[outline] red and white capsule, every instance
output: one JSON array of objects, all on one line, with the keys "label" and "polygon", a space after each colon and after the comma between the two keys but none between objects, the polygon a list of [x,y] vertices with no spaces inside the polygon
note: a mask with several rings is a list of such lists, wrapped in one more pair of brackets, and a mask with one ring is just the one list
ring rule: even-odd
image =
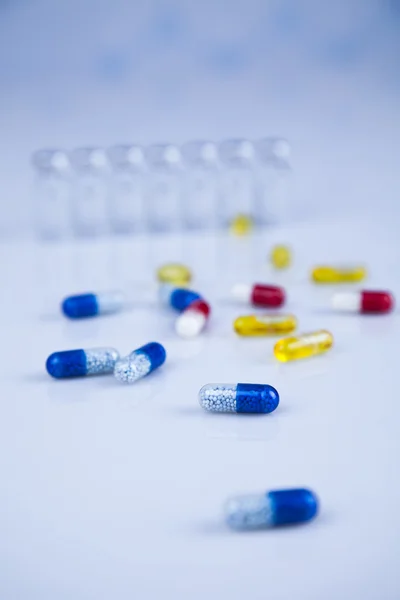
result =
[{"label": "red and white capsule", "polygon": [[352,291],[350,292],[340,292],[333,295],[332,300],[332,306],[335,310],[348,312],[371,313],[388,313],[394,308],[394,298],[390,292],[382,291]]},{"label": "red and white capsule", "polygon": [[205,327],[209,318],[211,310],[210,306],[205,300],[200,299],[191,303],[177,318],[175,324],[175,330],[180,337],[187,338],[197,337]]},{"label": "red and white capsule", "polygon": [[260,284],[236,284],[232,289],[231,293],[234,298],[239,301],[261,307],[277,308],[283,305],[285,301],[285,292],[283,288],[277,286]]}]

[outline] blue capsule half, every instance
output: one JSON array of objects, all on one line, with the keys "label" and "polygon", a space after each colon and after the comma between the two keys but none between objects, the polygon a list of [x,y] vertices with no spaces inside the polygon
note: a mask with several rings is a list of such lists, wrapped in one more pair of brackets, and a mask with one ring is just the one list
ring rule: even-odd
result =
[{"label": "blue capsule half", "polygon": [[61,306],[62,311],[67,318],[76,319],[98,316],[99,315],[116,313],[123,309],[124,299],[122,292],[105,292],[100,294],[89,293],[71,296],[64,299]]},{"label": "blue capsule half", "polygon": [[53,377],[58,379],[61,378],[80,377],[89,375],[104,374],[112,373],[120,354],[114,348],[95,348],[86,350],[82,349],[56,352],[49,356],[46,362],[46,371]]},{"label": "blue capsule half", "polygon": [[165,285],[160,286],[160,298],[163,303],[179,312],[183,311],[195,301],[201,299],[200,294],[191,290],[183,288],[177,288],[168,284],[163,284]]},{"label": "blue capsule half", "polygon": [[210,412],[259,413],[271,413],[276,409],[279,403],[279,394],[275,388],[266,384],[248,384],[240,383],[238,384],[207,384],[200,389],[199,396],[199,402],[203,409]]},{"label": "blue capsule half", "polygon": [[166,359],[166,352],[164,347],[160,344],[156,342],[151,342],[134,351],[128,356],[117,361],[114,370],[114,375],[116,379],[125,383],[132,383],[141,378],[144,377],[162,365]]},{"label": "blue capsule half", "polygon": [[307,522],[313,519],[318,513],[318,499],[312,491],[303,488],[274,491],[263,494],[253,494],[234,497],[228,500],[225,506],[226,523],[232,528],[239,530],[248,530],[273,527]]}]

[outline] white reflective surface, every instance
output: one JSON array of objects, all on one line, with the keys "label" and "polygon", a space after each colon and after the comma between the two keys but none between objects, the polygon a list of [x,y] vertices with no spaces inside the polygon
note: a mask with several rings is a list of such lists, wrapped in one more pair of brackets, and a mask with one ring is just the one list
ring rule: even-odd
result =
[{"label": "white reflective surface", "polygon": [[[400,313],[383,316],[341,315],[328,308],[333,288],[311,285],[308,272],[317,262],[366,262],[370,273],[366,286],[389,289],[400,298],[398,223],[393,217],[387,224],[361,217],[357,220],[305,223],[250,239],[178,237],[125,241],[36,246],[0,245],[0,275],[3,286],[0,319],[3,343],[0,349],[0,469],[2,484],[0,499],[0,596],[6,600],[97,600],[124,599],[257,600],[397,600],[400,595],[398,572],[400,525],[398,469],[400,405],[397,384]],[[321,357],[280,365],[271,356],[275,339],[241,339],[233,333],[232,320],[244,310],[229,300],[229,288],[237,281],[254,279],[288,287],[288,303],[283,310],[296,314],[302,332],[326,327],[335,335],[335,348]],[[45,358],[55,350],[109,346],[117,348],[122,356],[153,339],[165,345],[168,359],[162,367],[132,386],[122,386],[111,376],[55,382],[44,371]],[[255,533],[233,533],[223,523],[223,505],[229,496],[263,490],[307,486],[320,497],[321,515],[309,525]],[[174,331],[175,314],[157,303],[155,268],[166,261],[184,261],[195,273],[194,285],[211,303],[213,311],[207,331],[193,341],[180,340]],[[262,416],[208,414],[198,405],[198,389],[210,381],[269,383],[278,389],[282,401],[274,414]],[[59,300],[81,289],[125,289],[131,298],[132,311],[74,323],[60,316]],[[267,262],[272,244],[291,242],[295,265],[285,273],[272,273]]]}]

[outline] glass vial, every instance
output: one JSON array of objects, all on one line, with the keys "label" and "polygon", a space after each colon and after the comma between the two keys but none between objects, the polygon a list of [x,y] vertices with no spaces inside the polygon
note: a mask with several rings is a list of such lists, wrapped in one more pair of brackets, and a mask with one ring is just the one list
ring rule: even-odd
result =
[{"label": "glass vial", "polygon": [[160,144],[150,146],[146,149],[145,154],[147,162],[146,189],[145,194],[146,200],[145,205],[147,228],[153,232],[159,232],[176,231],[180,229],[182,223],[181,206],[181,190],[182,170],[181,153],[179,148],[172,144]]},{"label": "glass vial", "polygon": [[71,162],[74,171],[72,212],[74,233],[78,237],[96,237],[107,232],[109,228],[109,194],[108,187],[109,165],[106,153],[102,148],[77,148],[71,154]]},{"label": "glass vial", "polygon": [[182,179],[182,200],[183,220],[186,229],[214,229],[217,223],[218,197],[218,153],[216,143],[209,141],[192,141],[183,145],[182,152],[184,171]]},{"label": "glass vial", "polygon": [[231,226],[234,221],[240,216],[248,217],[253,222],[255,214],[255,190],[254,167],[254,147],[252,141],[245,139],[237,139],[222,141],[219,146],[219,155],[221,164],[220,183],[219,222],[224,227]]},{"label": "glass vial", "polygon": [[110,148],[107,153],[112,170],[110,177],[110,196],[109,200],[110,204],[109,210],[110,220],[110,226],[113,232],[118,233],[130,233],[143,231],[144,227],[144,155],[143,148],[138,145],[119,145]]},{"label": "glass vial", "polygon": [[289,195],[290,189],[291,169],[289,161],[291,149],[289,143],[285,139],[279,138],[265,138],[255,142],[256,156],[257,205],[256,212],[258,222],[263,225],[274,224],[283,224],[290,218]]},{"label": "glass vial", "polygon": [[42,149],[33,153],[31,161],[35,173],[33,214],[35,230],[39,238],[50,240],[64,239],[70,236],[71,230],[70,210],[71,206],[71,175],[70,164],[67,153],[62,150]]}]

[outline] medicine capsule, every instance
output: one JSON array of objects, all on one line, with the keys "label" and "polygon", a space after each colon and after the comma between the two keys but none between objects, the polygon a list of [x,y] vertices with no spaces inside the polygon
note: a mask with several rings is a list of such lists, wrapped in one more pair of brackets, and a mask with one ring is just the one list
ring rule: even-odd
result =
[{"label": "medicine capsule", "polygon": [[198,293],[188,289],[176,287],[169,284],[163,284],[160,288],[160,299],[163,304],[170,306],[176,310],[180,312],[184,311],[187,307],[195,301],[201,300],[201,297]]},{"label": "medicine capsule", "polygon": [[274,355],[279,361],[284,362],[306,358],[323,353],[331,348],[333,344],[333,337],[331,333],[325,330],[320,330],[318,331],[298,336],[288,337],[282,339],[277,342],[274,347]]},{"label": "medicine capsule", "polygon": [[254,226],[253,219],[249,216],[242,214],[238,214],[232,221],[230,225],[230,232],[237,236],[245,236],[251,233]]},{"label": "medicine capsule", "polygon": [[189,305],[178,317],[175,324],[175,328],[178,335],[184,338],[189,338],[198,336],[207,324],[211,310],[209,304],[203,300],[196,300]]},{"label": "medicine capsule", "polygon": [[272,315],[253,315],[239,316],[233,323],[234,330],[241,336],[254,336],[277,335],[284,333],[288,333],[294,330],[297,326],[297,321],[295,316],[291,315],[283,315],[279,314],[275,315],[271,314]]},{"label": "medicine capsule", "polygon": [[119,358],[119,353],[114,348],[94,348],[85,350],[81,349],[56,352],[50,355],[46,362],[46,367],[47,371],[52,377],[57,378],[79,377],[89,375],[108,374],[113,372],[115,364]]},{"label": "medicine capsule", "polygon": [[335,310],[352,312],[367,313],[386,313],[391,311],[394,306],[394,299],[391,293],[380,291],[359,291],[355,292],[336,293],[332,298],[332,306]]},{"label": "medicine capsule", "polygon": [[274,268],[279,269],[284,269],[289,267],[291,263],[291,252],[289,247],[282,245],[277,245],[272,248],[271,252],[270,257],[271,262]]},{"label": "medicine capsule", "polygon": [[124,295],[120,292],[114,291],[96,294],[89,293],[71,296],[64,299],[61,306],[62,311],[67,318],[76,319],[83,318],[119,312],[124,306]]},{"label": "medicine capsule", "polygon": [[189,268],[182,264],[176,263],[169,263],[161,266],[157,271],[157,279],[162,283],[168,283],[176,285],[184,285],[188,284],[192,280],[192,276],[191,272]]},{"label": "medicine capsule", "polygon": [[241,383],[237,384],[209,384],[205,385],[200,389],[199,396],[199,400],[201,407],[205,410],[210,412],[237,413],[271,413],[276,409],[279,403],[279,394],[275,388],[266,384]]},{"label": "medicine capsule", "polygon": [[253,304],[254,306],[267,307],[280,307],[285,301],[285,292],[283,288],[277,286],[258,284],[251,285],[245,284],[236,284],[231,291],[233,297],[240,302]]},{"label": "medicine capsule", "polygon": [[318,266],[312,270],[312,279],[317,283],[335,284],[340,283],[354,283],[362,281],[366,277],[367,273],[366,269],[362,266],[346,267]]},{"label": "medicine capsule", "polygon": [[225,503],[225,516],[227,525],[233,529],[241,531],[275,527],[282,525],[301,523],[312,520],[318,514],[318,500],[316,496],[311,490],[300,488],[275,491],[259,494],[254,494],[232,497]]},{"label": "medicine capsule", "polygon": [[141,378],[147,375],[162,365],[166,359],[166,352],[164,347],[160,344],[156,342],[151,342],[134,351],[126,357],[121,359],[116,362],[114,370],[114,375],[117,380],[126,383],[132,383]]}]

